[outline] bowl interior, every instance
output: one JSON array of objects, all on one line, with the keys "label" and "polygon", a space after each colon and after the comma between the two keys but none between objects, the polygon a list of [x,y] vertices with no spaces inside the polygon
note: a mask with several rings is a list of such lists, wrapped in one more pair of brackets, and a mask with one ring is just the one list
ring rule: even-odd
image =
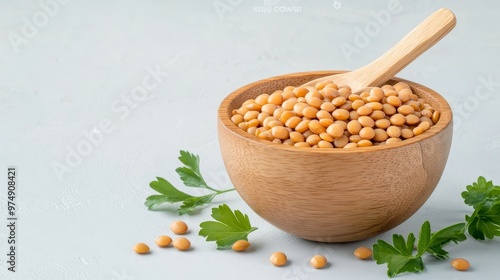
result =
[{"label": "bowl interior", "polygon": [[[298,148],[285,145],[280,145],[264,140],[260,139],[253,135],[251,135],[240,129],[230,121],[232,111],[239,108],[243,102],[249,99],[254,98],[263,93],[271,93],[276,90],[281,90],[287,86],[299,86],[309,81],[322,77],[347,72],[340,70],[335,71],[322,71],[294,73],[265,79],[249,84],[235,91],[226,97],[222,102],[219,108],[218,113],[219,120],[226,126],[230,128],[233,132],[241,136],[266,145],[272,145],[279,148],[296,150]],[[393,85],[399,82],[404,82],[410,85],[412,91],[424,100],[435,109],[439,111],[441,115],[438,123],[432,126],[429,130],[422,134],[400,142],[389,145],[384,145],[368,147],[359,147],[355,149],[309,149],[309,152],[324,152],[328,153],[337,152],[355,153],[360,151],[386,149],[398,146],[408,145],[433,136],[449,126],[452,122],[452,111],[447,101],[438,93],[422,85],[396,77],[385,83]]]}]

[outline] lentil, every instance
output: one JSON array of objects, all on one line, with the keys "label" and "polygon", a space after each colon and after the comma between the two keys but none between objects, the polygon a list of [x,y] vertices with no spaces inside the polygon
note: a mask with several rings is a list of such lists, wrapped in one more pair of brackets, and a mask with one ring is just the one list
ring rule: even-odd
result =
[{"label": "lentil", "polygon": [[462,258],[456,258],[451,261],[452,268],[453,267],[457,270],[461,271],[465,271],[469,269],[470,267],[470,263],[466,260]]},{"label": "lentil", "polygon": [[401,136],[401,129],[397,126],[389,126],[386,131],[388,136],[392,138],[397,138]]},{"label": "lentil", "polygon": [[239,125],[242,121],[243,123],[244,119],[243,116],[239,115],[234,115],[231,118],[231,120],[234,124]]},{"label": "lentil", "polygon": [[133,248],[134,251],[139,254],[143,254],[148,253],[150,249],[149,246],[144,243],[137,243]]},{"label": "lentil", "polygon": [[336,148],[341,148],[348,144],[349,142],[349,138],[345,135],[344,135],[339,138],[335,139],[333,143]]},{"label": "lentil", "polygon": [[326,131],[325,127],[324,127],[320,124],[318,120],[311,120],[310,122],[309,120],[308,126],[311,131],[316,134],[320,134]]},{"label": "lentil", "polygon": [[327,128],[328,127],[332,124],[334,123],[333,119],[323,118],[325,119],[320,119],[319,122],[322,126]]},{"label": "lentil", "polygon": [[387,133],[384,129],[377,128],[374,130],[375,134],[373,138],[374,141],[379,142],[384,142],[389,137]]},{"label": "lentil", "polygon": [[324,132],[319,135],[322,140],[329,142],[333,142],[334,140],[334,139],[331,135],[326,132]]},{"label": "lentil", "polygon": [[295,88],[293,91],[297,97],[305,97],[305,95],[310,91],[307,89],[302,87],[298,87],[299,88]]},{"label": "lentil", "polygon": [[246,240],[238,240],[232,245],[232,249],[235,251],[239,252],[244,251],[250,246],[250,243]]},{"label": "lentil", "polygon": [[285,127],[281,126],[274,126],[273,128],[272,126],[271,132],[273,136],[274,137],[283,140],[285,140],[289,138],[289,132]]},{"label": "lentil", "polygon": [[415,110],[412,106],[408,105],[403,105],[399,107],[398,107],[397,111],[399,111],[397,112],[403,115],[406,116],[414,112]]},{"label": "lentil", "polygon": [[365,105],[368,106],[372,108],[374,110],[382,110],[383,108],[383,104],[379,102],[370,102]]},{"label": "lentil", "polygon": [[384,103],[382,107],[382,109],[385,114],[389,116],[394,115],[397,111],[395,107],[387,103]]},{"label": "lentil", "polygon": [[[373,128],[369,127],[364,127],[359,131],[359,135],[362,139],[366,139],[368,140],[372,139],[375,135],[375,132]],[[358,144],[359,146],[359,143]]]},{"label": "lentil", "polygon": [[335,123],[333,124],[332,124],[327,128],[326,132],[334,138],[338,138],[342,136],[344,132],[344,130],[340,124]]},{"label": "lentil", "polygon": [[350,115],[349,111],[345,109],[339,108],[340,109],[336,109],[332,112],[332,116],[337,120],[347,120],[350,116]]},{"label": "lentil", "polygon": [[366,116],[370,115],[373,111],[373,110],[370,106],[364,105],[360,107],[355,111],[357,112],[359,116]]},{"label": "lentil", "polygon": [[310,263],[314,268],[319,269],[320,269],[326,266],[327,262],[327,258],[321,255],[316,255],[311,258]]},{"label": "lentil", "polygon": [[352,135],[350,136],[349,137],[349,141],[353,143],[357,143],[361,140],[363,139],[358,135]]},{"label": "lentil", "polygon": [[432,113],[432,119],[431,117],[433,124],[436,124],[438,121],[440,116],[440,112],[438,111],[434,111],[433,115]]},{"label": "lentil", "polygon": [[278,105],[282,104],[283,100],[283,96],[279,93],[275,92],[276,93],[271,94],[268,98],[267,102],[271,104]]},{"label": "lentil", "polygon": [[168,236],[164,235],[160,236],[155,240],[155,242],[159,247],[166,247],[171,244],[172,240],[173,239]]},{"label": "lentil", "polygon": [[357,119],[360,124],[364,127],[373,127],[375,124],[374,120],[371,118],[367,116],[362,116]]},{"label": "lentil", "polygon": [[372,250],[369,248],[362,246],[360,247],[358,247],[354,252],[354,256],[358,257],[357,258],[365,260],[365,259],[369,259],[372,255]]},{"label": "lentil", "polygon": [[376,120],[385,119],[383,118],[387,115],[381,110],[374,110],[370,115],[371,118],[376,121]]},{"label": "lentil", "polygon": [[295,129],[297,126],[302,120],[300,117],[294,116],[295,117],[291,117],[285,122],[285,126],[289,127],[290,128]]},{"label": "lentil", "polygon": [[351,142],[347,144],[342,148],[353,148],[357,147],[357,143]]},{"label": "lentil", "polygon": [[270,260],[271,263],[276,266],[282,266],[286,264],[287,262],[287,256],[282,252],[276,252],[271,255]]},{"label": "lentil", "polygon": [[423,133],[424,132],[423,127],[418,126],[414,128],[412,132],[413,132],[414,136],[417,136]]},{"label": "lentil", "polygon": [[274,104],[266,104],[262,106],[261,111],[264,113],[266,113],[270,115],[273,115],[275,110],[277,109],[277,106]]},{"label": "lentil", "polygon": [[338,97],[337,97],[332,100],[332,104],[338,107],[346,103],[346,98],[342,97],[344,96],[340,96]]},{"label": "lentil", "polygon": [[357,142],[357,144],[358,147],[365,147],[372,146],[373,144],[370,140],[364,139],[363,139]]},{"label": "lentil", "polygon": [[412,114],[410,114],[405,116],[407,126],[408,125],[414,125],[419,123],[420,121],[420,117],[416,116],[418,115]]},{"label": "lentil", "polygon": [[176,238],[173,242],[173,246],[177,249],[181,251],[185,251],[189,249],[191,247],[191,243],[190,242],[187,238],[183,237],[178,237],[180,238]]},{"label": "lentil", "polygon": [[255,103],[262,105],[264,105],[268,103],[268,99],[270,95],[268,94],[260,94],[259,96],[255,98]]},{"label": "lentil", "polygon": [[400,99],[396,96],[390,96],[386,98],[387,103],[395,107],[397,107],[401,106],[402,103],[401,99]]},{"label": "lentil", "polygon": [[323,140],[322,140],[320,141],[319,141],[317,145],[318,145],[319,148],[332,148],[334,147],[331,142]]},{"label": "lentil", "polygon": [[401,137],[405,139],[411,138],[413,137],[413,133],[411,129],[406,128],[401,130]]},{"label": "lentil", "polygon": [[357,120],[351,120],[347,125],[347,130],[352,134],[358,134],[362,127],[361,123]]},{"label": "lentil", "polygon": [[[361,107],[365,105],[364,101],[359,99],[355,100],[351,100],[352,102],[352,108],[353,110],[357,110]],[[351,96],[356,96],[354,95],[353,95]]]},{"label": "lentil", "polygon": [[305,142],[311,146],[317,145],[321,140],[320,136],[316,135],[318,134],[313,134],[309,136],[308,136]]},{"label": "lentil", "polygon": [[308,127],[310,121],[308,120],[302,120],[300,123],[299,122],[295,128],[295,131],[303,133],[304,132],[308,130],[309,129],[309,125]]},{"label": "lentil", "polygon": [[173,233],[178,234],[184,234],[187,232],[188,228],[187,224],[184,222],[179,220],[174,222],[170,225],[170,229],[171,229]]},{"label": "lentil", "polygon": [[310,147],[312,146],[305,142],[298,142],[294,144],[295,147],[299,147],[303,148]]},{"label": "lentil", "polygon": [[426,121],[422,122],[417,126],[419,127],[423,127],[421,128],[425,131],[424,132],[428,130],[430,127],[430,123]]},{"label": "lentil", "polygon": [[375,122],[375,126],[379,128],[384,129],[388,128],[391,124],[391,122],[387,119],[380,119]]},{"label": "lentil", "polygon": [[329,102],[327,102],[323,103],[320,107],[320,109],[324,110],[330,113],[333,112],[336,108],[334,104],[333,106],[333,104]]}]

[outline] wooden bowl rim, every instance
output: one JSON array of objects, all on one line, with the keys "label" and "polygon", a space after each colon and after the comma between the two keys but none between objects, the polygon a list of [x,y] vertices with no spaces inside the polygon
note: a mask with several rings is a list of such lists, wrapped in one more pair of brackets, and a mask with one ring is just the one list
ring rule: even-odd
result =
[{"label": "wooden bowl rim", "polygon": [[255,144],[260,145],[272,146],[273,148],[280,149],[292,152],[305,153],[325,153],[329,154],[342,153],[352,154],[359,153],[374,152],[411,145],[432,137],[440,133],[452,123],[452,113],[451,108],[447,101],[437,92],[425,86],[411,81],[396,77],[392,78],[391,81],[408,83],[412,88],[417,88],[425,92],[437,100],[441,107],[440,116],[438,123],[434,125],[427,131],[417,136],[404,140],[400,142],[382,145],[366,147],[358,147],[350,149],[337,148],[329,149],[300,148],[287,145],[279,144],[266,140],[260,139],[253,135],[249,134],[235,125],[230,119],[229,112],[229,107],[235,98],[236,98],[244,92],[256,86],[276,80],[286,78],[313,75],[320,75],[325,76],[347,72],[349,70],[323,70],[319,71],[298,72],[265,78],[248,84],[237,89],[224,98],[219,107],[218,112],[218,120],[228,129],[240,137]]}]

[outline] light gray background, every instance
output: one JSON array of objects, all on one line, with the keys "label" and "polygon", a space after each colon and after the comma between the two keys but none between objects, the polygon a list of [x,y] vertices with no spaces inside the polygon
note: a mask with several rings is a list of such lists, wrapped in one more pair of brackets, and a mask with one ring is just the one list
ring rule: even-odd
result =
[{"label": "light gray background", "polygon": [[[358,261],[351,255],[356,246],[373,244],[376,238],[349,244],[319,244],[298,239],[273,227],[253,213],[235,192],[218,197],[214,203],[226,203],[247,213],[259,230],[250,235],[254,249],[243,254],[216,250],[214,245],[197,236],[199,222],[209,219],[209,207],[196,216],[182,216],[192,228],[188,236],[193,244],[193,252],[179,252],[174,249],[157,249],[154,245],[155,236],[169,232],[168,224],[179,217],[172,213],[148,212],[143,205],[145,198],[154,192],[147,185],[158,175],[181,185],[174,170],[179,164],[176,158],[181,148],[201,155],[202,170],[212,184],[224,188],[231,186],[224,169],[217,142],[216,111],[221,100],[234,89],[261,78],[294,72],[325,69],[355,69],[379,56],[436,9],[447,6],[456,13],[458,24],[450,34],[398,75],[425,85],[441,93],[454,108],[456,127],[449,161],[438,187],[425,205],[405,223],[378,238],[389,239],[392,233],[416,232],[424,220],[430,220],[434,230],[461,220],[472,210],[463,204],[459,193],[481,174],[499,183],[500,137],[498,111],[500,99],[500,71],[498,67],[498,50],[500,46],[500,4],[496,1],[400,1],[401,11],[392,14],[388,23],[373,29],[364,45],[355,41],[356,29],[363,30],[376,22],[373,14],[388,9],[388,1],[244,1],[230,0],[208,1],[96,1],[60,0],[57,11],[48,16],[40,5],[50,0],[0,2],[0,217],[0,279],[386,279],[386,268],[371,261]],[[459,245],[448,246],[451,257],[465,257],[472,263],[471,271],[463,273],[454,271],[448,262],[425,258],[427,270],[419,275],[404,275],[401,279],[477,279],[491,277],[498,267],[500,240],[483,242],[469,240]],[[11,165],[18,167],[18,273],[8,273],[6,269],[6,168]],[[99,123],[110,122],[112,127],[81,161],[58,177],[53,164],[67,164],[68,149],[75,149],[85,141],[84,133],[99,132]],[[149,69],[160,69],[159,83],[125,116],[123,98],[131,97],[151,74]],[[269,254],[278,250],[286,252],[290,260],[288,267],[277,268],[268,263]],[[331,264],[327,269],[313,270],[306,262],[315,253],[326,254]],[[151,244],[152,254],[138,257],[130,248],[141,241]],[[300,7],[300,12],[255,12],[266,4],[275,7]],[[340,48],[347,45],[355,46],[358,52],[347,56]],[[227,10],[217,12],[216,5]],[[27,28],[34,23],[36,30]]]}]

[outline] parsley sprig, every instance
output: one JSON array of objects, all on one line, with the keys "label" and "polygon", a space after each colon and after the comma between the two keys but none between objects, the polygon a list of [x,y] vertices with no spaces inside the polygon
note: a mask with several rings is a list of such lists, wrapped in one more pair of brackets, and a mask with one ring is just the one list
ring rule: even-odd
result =
[{"label": "parsley sprig", "polygon": [[462,192],[462,196],[466,204],[473,207],[474,211],[471,216],[466,215],[465,219],[467,223],[466,227],[470,235],[476,239],[480,240],[484,240],[485,238],[492,239],[496,236],[500,236],[500,186],[494,186],[492,181],[488,181],[483,177],[479,177],[477,182],[467,186],[467,191]]},{"label": "parsley sprig", "polygon": [[431,229],[429,221],[425,221],[421,228],[417,244],[417,251],[414,255],[414,249],[416,238],[411,232],[405,240],[403,236],[396,234],[393,235],[393,245],[381,239],[373,246],[373,256],[377,264],[387,264],[388,268],[387,275],[391,277],[404,272],[419,272],[424,270],[424,265],[422,257],[425,253],[431,254],[438,259],[446,259],[449,253],[443,249],[443,246],[451,242],[457,243],[467,239],[465,232],[467,232],[474,238],[479,240],[492,239],[496,236],[500,236],[500,186],[494,186],[492,181],[488,181],[483,177],[479,177],[476,183],[467,186],[467,190],[461,194],[466,204],[473,207],[474,211],[471,216],[466,215],[465,219],[467,223],[458,223],[435,232],[431,234]]},{"label": "parsley sprig", "polygon": [[377,244],[373,245],[374,258],[378,264],[388,263],[388,276],[391,277],[403,272],[419,272],[424,270],[424,266],[422,257],[425,253],[429,253],[439,259],[444,259],[448,257],[448,252],[443,249],[443,246],[452,241],[456,243],[467,239],[463,231],[465,223],[456,224],[433,233],[432,234],[430,224],[427,220],[422,226],[419,235],[416,254],[413,254],[416,239],[413,233],[409,234],[406,240],[401,235],[393,234],[393,245],[381,240],[377,240]]},{"label": "parsley sprig", "polygon": [[210,203],[216,196],[227,192],[234,191],[234,189],[218,190],[211,187],[207,184],[201,173],[199,168],[200,160],[199,156],[182,150],[181,149],[179,159],[184,166],[177,168],[176,171],[179,174],[180,178],[187,187],[193,187],[205,189],[211,192],[209,194],[201,196],[193,196],[183,192],[174,187],[170,182],[161,177],[157,177],[157,180],[150,183],[151,188],[160,194],[150,196],[146,198],[145,204],[149,210],[162,210],[161,205],[165,203],[176,203],[183,202],[177,210],[179,215],[187,214],[191,214],[199,207]]},{"label": "parsley sprig", "polygon": [[249,217],[238,210],[233,211],[225,204],[212,208],[212,216],[216,221],[206,221],[201,223],[199,234],[201,236],[206,237],[206,241],[216,241],[217,249],[229,249],[237,240],[248,240],[248,235],[257,229],[256,227],[252,227],[250,223]]}]

